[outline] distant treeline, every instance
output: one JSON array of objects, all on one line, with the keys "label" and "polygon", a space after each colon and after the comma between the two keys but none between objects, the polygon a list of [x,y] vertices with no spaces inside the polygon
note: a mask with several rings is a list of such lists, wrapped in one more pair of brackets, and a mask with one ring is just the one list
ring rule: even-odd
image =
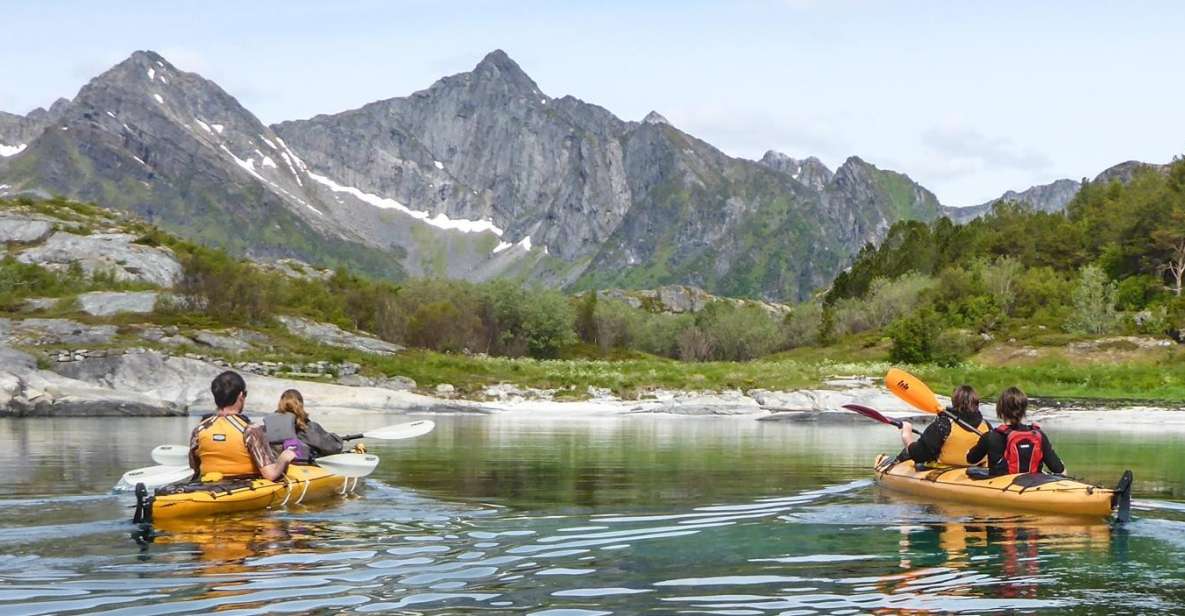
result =
[{"label": "distant treeline", "polygon": [[1145,167],[1128,182],[1087,182],[1062,213],[1037,212],[1019,203],[998,202],[987,216],[959,226],[944,218],[928,224],[914,221],[895,223],[880,247],[866,246],[849,270],[839,275],[824,298],[819,331],[823,339],[882,327],[893,339],[895,361],[955,361],[991,334],[1023,324],[1048,330],[1097,335],[1119,332],[1174,335],[1185,322],[1185,301],[1181,300],[1185,271],[1185,160],[1178,159],[1165,170]]}]

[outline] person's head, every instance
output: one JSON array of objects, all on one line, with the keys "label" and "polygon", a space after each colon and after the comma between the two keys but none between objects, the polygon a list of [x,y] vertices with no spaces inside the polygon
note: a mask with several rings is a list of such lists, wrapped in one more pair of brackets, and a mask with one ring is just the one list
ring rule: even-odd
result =
[{"label": "person's head", "polygon": [[298,430],[302,431],[307,429],[309,419],[306,411],[304,407],[303,398],[299,391],[294,389],[290,389],[283,392],[280,399],[275,413],[284,413],[293,415],[295,419],[295,423]]},{"label": "person's head", "polygon": [[952,407],[956,413],[961,416],[972,416],[979,412],[980,397],[974,388],[969,385],[964,384],[955,389],[952,395]]},{"label": "person's head", "polygon": [[221,411],[236,413],[242,410],[246,395],[246,385],[244,379],[237,373],[233,371],[226,371],[215,377],[211,384],[211,389],[216,407]]},{"label": "person's head", "polygon": [[996,410],[998,417],[1010,425],[1015,425],[1021,422],[1025,416],[1027,410],[1028,400],[1026,395],[1019,389],[1015,387],[1010,387],[1002,393],[997,403]]}]

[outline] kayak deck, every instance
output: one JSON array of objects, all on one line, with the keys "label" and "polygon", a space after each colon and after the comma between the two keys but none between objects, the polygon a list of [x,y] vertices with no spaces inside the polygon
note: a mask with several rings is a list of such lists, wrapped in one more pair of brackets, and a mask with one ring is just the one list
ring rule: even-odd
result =
[{"label": "kayak deck", "polygon": [[1118,507],[1120,519],[1127,515],[1127,507],[1130,500],[1130,472],[1126,474],[1116,489],[1103,488],[1059,476],[1036,473],[1013,474],[981,479],[969,477],[967,467],[925,467],[919,470],[911,460],[881,468],[886,458],[883,454],[877,458],[874,468],[877,483],[893,491],[929,498],[1003,508],[1081,516],[1107,517]]},{"label": "kayak deck", "polygon": [[293,465],[288,468],[283,481],[270,481],[262,478],[230,480],[214,483],[195,483],[167,486],[158,489],[149,497],[146,490],[137,489],[137,509],[133,522],[140,523],[187,517],[199,517],[283,507],[289,504],[309,503],[327,499],[347,491],[347,478],[333,474],[323,468],[307,465]]}]

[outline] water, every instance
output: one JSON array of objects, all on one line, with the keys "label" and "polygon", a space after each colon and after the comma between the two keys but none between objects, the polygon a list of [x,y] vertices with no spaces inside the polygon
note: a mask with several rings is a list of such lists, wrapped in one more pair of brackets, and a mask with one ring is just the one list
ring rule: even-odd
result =
[{"label": "water", "polygon": [[[384,461],[356,497],[329,503],[168,527],[143,546],[131,538],[129,498],[107,493],[123,471],[148,464],[152,444],[186,441],[190,419],[0,420],[0,614],[94,613],[119,614],[397,613],[402,614],[511,613],[583,616],[594,614],[778,614],[948,612],[1136,613],[1185,611],[1185,435],[1132,430],[1112,433],[1047,426],[1063,458],[1077,477],[1110,485],[1127,466],[1136,472],[1137,521],[1121,529],[1104,522],[976,511],[970,508],[913,501],[881,491],[870,482],[868,467],[875,453],[895,449],[895,433],[876,425],[828,426],[760,423],[752,420],[637,417],[563,420],[504,417],[437,417],[437,431],[414,441],[368,444]],[[402,417],[327,417],[326,427],[345,432],[407,420]]]}]

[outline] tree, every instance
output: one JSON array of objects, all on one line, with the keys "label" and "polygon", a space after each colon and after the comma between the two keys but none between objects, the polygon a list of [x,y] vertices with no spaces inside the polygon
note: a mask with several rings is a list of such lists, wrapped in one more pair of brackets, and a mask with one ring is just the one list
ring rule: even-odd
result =
[{"label": "tree", "polygon": [[1023,271],[1023,267],[1019,259],[1008,256],[999,258],[993,263],[984,267],[982,273],[984,285],[1005,315],[1010,315],[1016,299],[1016,283]]},{"label": "tree", "polygon": [[1089,265],[1081,269],[1077,284],[1072,294],[1072,301],[1074,312],[1068,324],[1069,331],[1098,335],[1111,331],[1117,320],[1115,305],[1116,288],[1099,266]]},{"label": "tree", "polygon": [[1161,274],[1168,273],[1173,282],[1170,288],[1176,296],[1181,297],[1185,278],[1185,161],[1178,160],[1173,163],[1168,180],[1168,189],[1166,197],[1167,220],[1151,233],[1154,246],[1162,252],[1158,260]]}]

